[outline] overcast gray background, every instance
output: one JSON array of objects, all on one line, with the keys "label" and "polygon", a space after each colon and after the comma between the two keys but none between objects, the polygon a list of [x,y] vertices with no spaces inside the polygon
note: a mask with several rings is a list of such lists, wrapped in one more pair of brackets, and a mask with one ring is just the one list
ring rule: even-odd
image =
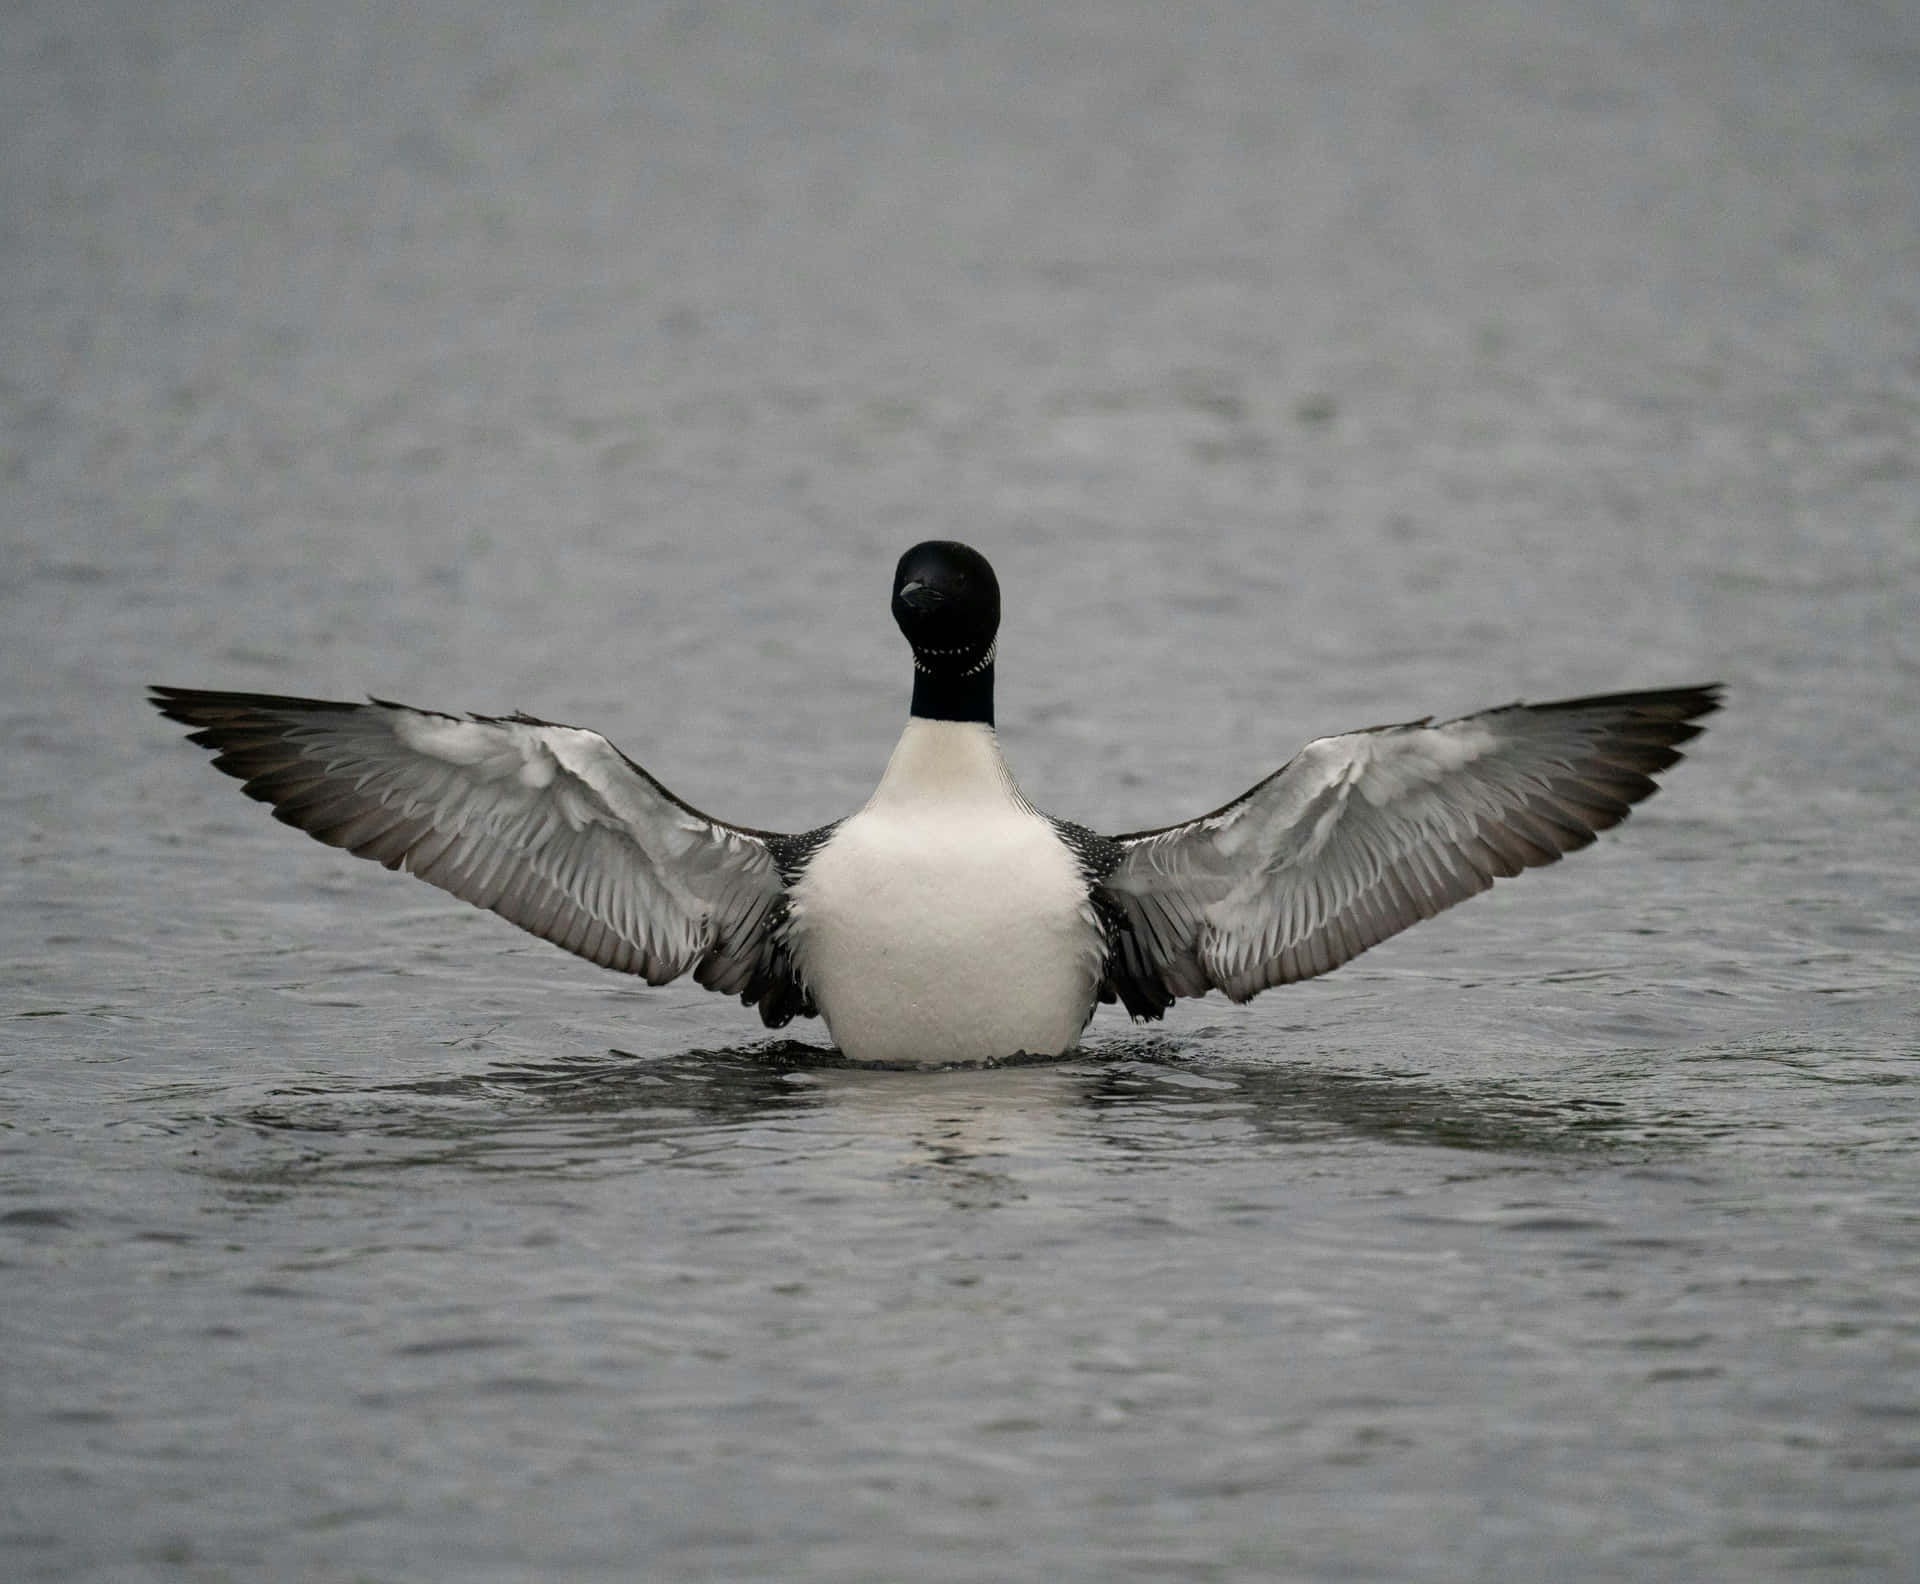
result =
[{"label": "overcast gray background", "polygon": [[[1920,872],[1920,16],[1906,4],[13,5],[0,28],[0,1328],[0,1571],[22,1578],[1898,1578],[1920,1546],[1920,1112],[1913,1077]],[[1125,830],[1215,807],[1320,732],[1528,697],[1724,678],[1732,703],[1662,795],[1602,846],[1249,1009],[1185,1004],[1146,1045],[1109,1012],[1067,1068],[943,1078],[851,1076],[760,1044],[750,1014],[688,986],[645,991],[271,823],[139,701],[147,680],[530,712],[601,728],[683,797],[742,823],[801,830],[858,806],[900,725],[909,679],[884,598],[898,551],[924,536],[964,537],[994,558],[1006,593],[1000,722],[1027,791],[1054,813]]]}]

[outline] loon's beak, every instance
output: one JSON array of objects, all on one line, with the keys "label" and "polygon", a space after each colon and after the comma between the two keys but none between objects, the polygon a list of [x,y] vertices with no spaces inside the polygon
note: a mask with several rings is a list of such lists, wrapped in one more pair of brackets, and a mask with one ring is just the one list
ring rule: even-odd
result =
[{"label": "loon's beak", "polygon": [[901,602],[912,610],[923,613],[933,610],[946,601],[947,595],[939,589],[916,580],[910,580],[900,587],[898,596]]}]

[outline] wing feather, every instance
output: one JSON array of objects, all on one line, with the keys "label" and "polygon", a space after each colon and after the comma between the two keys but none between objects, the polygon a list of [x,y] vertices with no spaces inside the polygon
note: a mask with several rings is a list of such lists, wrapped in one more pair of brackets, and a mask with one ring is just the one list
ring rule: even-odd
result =
[{"label": "wing feather", "polygon": [[1128,937],[1114,967],[1150,1000],[1220,991],[1240,1002],[1269,987],[1326,973],[1382,940],[1514,875],[1588,845],[1657,788],[1653,777],[1682,758],[1678,746],[1700,733],[1696,721],[1720,707],[1720,687],[1713,685],[1501,707],[1437,724],[1424,720],[1314,740],[1287,765],[1224,808],[1185,824],[1113,837],[1121,856],[1101,882],[1126,923]]},{"label": "wing feather", "polygon": [[784,890],[780,853],[809,839],[750,830],[712,818],[677,799],[598,734],[527,717],[453,717],[376,699],[365,704],[156,687],[153,700],[163,714],[192,728],[191,740],[215,751],[215,763],[284,821],[333,846],[405,871],[596,963],[660,984],[690,970],[706,987],[762,1001],[763,1016],[812,1011],[804,986],[786,984],[792,970],[774,928]]}]

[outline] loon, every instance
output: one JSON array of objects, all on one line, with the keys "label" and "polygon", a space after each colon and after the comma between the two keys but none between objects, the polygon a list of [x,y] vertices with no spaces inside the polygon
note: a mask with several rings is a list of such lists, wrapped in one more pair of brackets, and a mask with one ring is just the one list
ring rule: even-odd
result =
[{"label": "loon", "polygon": [[1118,1001],[1137,1020],[1161,1019],[1177,999],[1220,990],[1233,1002],[1332,970],[1378,942],[1527,868],[1550,864],[1623,819],[1720,703],[1720,684],[1507,705],[1437,723],[1424,719],[1319,738],[1240,797],[1183,824],[1110,836],[1041,813],[1024,797],[999,749],[993,707],[1000,590],[989,561],[965,544],[933,540],[906,551],[896,568],[890,606],[914,659],[910,717],[872,797],[858,813],[799,835],[744,828],[693,809],[597,733],[520,714],[455,716],[376,699],[362,703],[154,686],[152,702],[280,818],[326,843],[414,875],[595,963],[660,985],[683,974],[756,1007],[769,1029],[817,1014],[845,1059],[865,1065],[935,1067],[1064,1054],[1076,1046],[1098,1003]]}]

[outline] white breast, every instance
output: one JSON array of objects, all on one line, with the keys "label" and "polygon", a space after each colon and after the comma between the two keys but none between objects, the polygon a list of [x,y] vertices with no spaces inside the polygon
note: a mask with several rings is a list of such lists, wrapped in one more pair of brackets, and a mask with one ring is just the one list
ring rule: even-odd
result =
[{"label": "white breast", "polygon": [[1104,939],[1073,856],[1048,822],[1025,803],[1004,764],[991,728],[981,724],[911,720],[870,804],[841,824],[792,888],[790,935],[796,961],[840,1050],[852,1061],[922,1066],[1064,1052],[1074,1046],[1092,1011],[1104,962]]}]

